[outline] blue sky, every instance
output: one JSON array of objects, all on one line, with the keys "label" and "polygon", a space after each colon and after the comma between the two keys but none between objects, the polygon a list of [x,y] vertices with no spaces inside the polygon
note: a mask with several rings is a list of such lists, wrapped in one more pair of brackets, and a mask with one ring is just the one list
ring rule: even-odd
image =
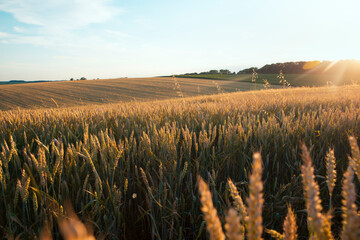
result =
[{"label": "blue sky", "polygon": [[304,60],[321,60],[360,59],[360,22],[358,13],[360,2],[355,0],[334,1],[330,0],[305,0],[301,1],[281,0],[164,0],[120,0],[0,0],[0,81],[15,79],[32,80],[55,80],[84,77],[91,78],[138,77],[164,75],[224,68],[236,71],[246,67],[261,66],[266,63]]}]

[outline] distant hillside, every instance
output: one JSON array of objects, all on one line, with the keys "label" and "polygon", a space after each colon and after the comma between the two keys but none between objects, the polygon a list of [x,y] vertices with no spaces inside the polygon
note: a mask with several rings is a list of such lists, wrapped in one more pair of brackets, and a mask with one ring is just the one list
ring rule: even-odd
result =
[{"label": "distant hillside", "polygon": [[0,81],[0,85],[18,84],[36,83],[46,82],[50,82],[46,80],[31,81],[19,80],[11,80],[9,81]]},{"label": "distant hillside", "polygon": [[310,61],[290,62],[280,63],[268,64],[255,71],[258,73],[271,73],[276,74],[281,71],[285,74],[303,74],[310,73],[314,74],[333,73],[333,74],[337,73],[341,73],[349,76],[352,75],[360,76],[360,61],[352,60],[342,60],[334,62],[328,61]]},{"label": "distant hillside", "polygon": [[135,101],[143,101],[156,100],[221,93],[224,92],[245,91],[264,88],[262,85],[256,87],[253,83],[234,81],[218,81],[203,79],[179,78],[160,77],[156,78],[128,78],[97,80],[75,81],[64,81],[20,84],[9,84],[0,86],[0,111],[21,108],[33,108],[73,106]]},{"label": "distant hillside", "polygon": [[254,70],[258,75],[259,73],[258,80],[261,84],[263,79],[267,79],[272,84],[280,84],[276,77],[281,71],[293,86],[319,86],[326,85],[330,83],[338,85],[349,84],[356,82],[360,82],[360,61],[352,60],[342,60],[334,62],[326,61],[307,61],[291,62],[267,64],[260,68],[254,67],[241,70],[236,73],[226,69],[216,70],[212,70],[205,72],[197,73],[197,72],[178,75],[176,76],[180,77],[201,78],[223,80],[238,80],[251,82],[251,76]]}]

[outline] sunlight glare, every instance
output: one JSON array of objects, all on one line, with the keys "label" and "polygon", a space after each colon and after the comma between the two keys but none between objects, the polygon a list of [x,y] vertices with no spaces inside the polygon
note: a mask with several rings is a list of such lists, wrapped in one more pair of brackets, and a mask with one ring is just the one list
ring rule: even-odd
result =
[{"label": "sunlight glare", "polygon": [[320,64],[322,63],[319,61],[309,61],[311,62],[306,62],[303,67],[304,70],[308,70],[313,68],[319,65]]}]

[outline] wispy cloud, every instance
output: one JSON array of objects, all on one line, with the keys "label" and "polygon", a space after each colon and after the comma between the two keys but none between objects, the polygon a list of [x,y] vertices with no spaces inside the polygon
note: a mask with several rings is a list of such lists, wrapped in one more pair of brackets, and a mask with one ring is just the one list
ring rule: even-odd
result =
[{"label": "wispy cloud", "polygon": [[[105,23],[113,19],[124,11],[124,10],[114,5],[114,0],[23,0],[0,0],[0,10],[13,14],[14,18],[18,21],[29,25],[29,28],[25,27],[13,26],[14,33],[10,33],[0,32],[0,38],[6,38],[7,42],[19,44],[28,44],[44,46],[60,46],[75,47],[77,46],[83,47],[90,42],[85,39],[94,38],[98,43],[100,40],[96,36],[94,37],[95,33],[89,35],[85,32],[79,33],[79,31],[91,24],[98,23]],[[123,34],[122,37],[125,38],[127,34]],[[104,38],[102,43],[107,42]]]},{"label": "wispy cloud", "polygon": [[0,32],[0,38],[9,38],[13,35],[5,32],[4,32]]},{"label": "wispy cloud", "polygon": [[28,31],[24,28],[16,26],[14,26],[13,30],[18,33],[27,33]]},{"label": "wispy cloud", "polygon": [[21,22],[24,23],[36,25],[46,28],[75,29],[93,23],[100,23],[108,21],[123,11],[123,10],[117,7],[113,6],[109,0],[25,0],[0,0],[0,10],[13,14],[16,19]]}]

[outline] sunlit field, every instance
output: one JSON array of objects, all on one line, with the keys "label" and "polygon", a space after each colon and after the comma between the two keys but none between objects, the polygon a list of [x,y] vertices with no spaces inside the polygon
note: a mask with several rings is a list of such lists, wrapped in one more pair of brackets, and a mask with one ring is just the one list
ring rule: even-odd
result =
[{"label": "sunlit field", "polygon": [[[21,108],[61,107],[122,102],[135,102],[166,99],[213,94],[238,91],[246,91],[254,89],[263,89],[264,85],[255,85],[247,82],[227,81],[220,81],[205,79],[197,79],[165,77],[157,78],[128,78],[97,80],[33,83],[6,85],[0,85],[0,110],[7,110]],[[272,88],[277,88],[280,86],[272,86]]]},{"label": "sunlit field", "polygon": [[[343,77],[335,74],[285,74],[285,79],[289,82],[291,86],[297,86],[295,87],[304,86],[310,87],[319,86],[325,86],[338,85],[351,84],[351,81],[344,81]],[[182,75],[178,77],[207,79],[211,79],[219,82],[222,81],[247,82],[250,83],[252,82],[252,74],[224,75],[226,74],[215,74],[203,75],[200,74],[196,75]],[[260,86],[264,84],[264,80],[266,80],[275,87],[277,85],[281,85],[278,78],[279,74],[259,74],[255,82]]]},{"label": "sunlit field", "polygon": [[184,78],[195,78],[216,80],[221,81],[223,80],[239,82],[250,82],[258,84],[263,84],[267,82],[272,85],[283,85],[279,80],[283,77],[290,86],[305,86],[309,87],[320,86],[339,86],[353,84],[359,84],[360,74],[360,62],[355,60],[340,60],[331,62],[329,61],[310,61],[278,63],[268,64],[259,69],[251,68],[245,69],[236,73],[225,69],[219,70],[211,70],[207,72],[182,74],[176,76]]},{"label": "sunlit field", "polygon": [[[97,81],[29,84],[3,87],[1,93],[16,99],[15,86],[22,94],[14,104],[1,102],[1,109],[15,109],[9,111],[0,111],[0,189],[0,234],[7,238],[36,239],[48,229],[54,239],[60,239],[60,232],[64,235],[64,216],[68,216],[67,200],[73,206],[74,212],[88,228],[88,234],[100,239],[211,239],[242,239],[246,232],[247,239],[270,239],[269,233],[281,239],[297,234],[299,239],[330,239],[334,238],[355,239],[359,226],[359,174],[360,158],[356,149],[360,134],[360,85],[333,87],[274,89],[244,92],[226,93],[226,84],[216,89],[211,81],[199,80],[191,83],[181,78],[176,86],[172,77],[141,80],[148,84],[141,94],[135,92],[138,80],[103,80],[101,88]],[[136,97],[132,102],[103,104],[96,97],[97,92],[118,87],[119,94],[110,90],[106,102]],[[88,96],[81,95],[84,106],[65,107],[80,99],[77,92],[87,88]],[[218,93],[210,96],[197,96],[196,85],[200,86],[200,93]],[[174,92],[171,96],[179,98],[167,100],[170,91]],[[126,91],[121,86],[120,81],[126,81]],[[16,109],[19,106],[38,109]],[[154,90],[159,95],[149,97]],[[355,136],[349,145],[349,136]],[[331,173],[336,172],[336,181]]]},{"label": "sunlit field", "polygon": [[360,240],[360,41],[359,0],[330,1],[303,0],[299,1],[250,1],[228,0],[198,1],[39,0],[0,0],[0,239],[71,240]]}]

